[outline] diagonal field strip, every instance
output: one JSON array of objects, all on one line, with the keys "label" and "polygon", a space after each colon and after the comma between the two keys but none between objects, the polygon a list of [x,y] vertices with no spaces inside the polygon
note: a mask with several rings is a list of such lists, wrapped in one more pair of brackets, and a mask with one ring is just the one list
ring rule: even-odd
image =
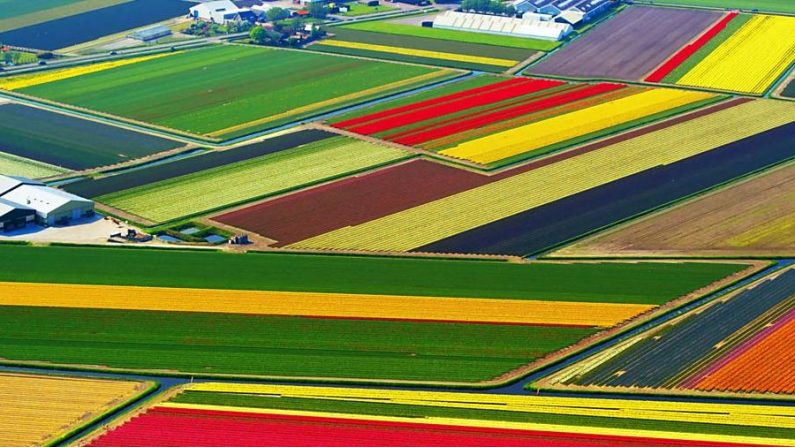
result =
[{"label": "diagonal field strip", "polygon": [[453,53],[415,49],[410,49],[399,47],[353,42],[338,40],[328,40],[323,42],[323,45],[336,47],[357,49],[388,53],[394,53],[427,58],[468,62],[478,64],[511,67],[517,64],[519,61],[513,60],[480,56],[476,56]]},{"label": "diagonal field strip", "polygon": [[185,312],[226,313],[232,314],[302,316],[337,318],[389,319],[512,324],[606,327],[616,325],[656,306],[636,304],[462,298],[299,292],[198,289],[96,285],[45,284],[41,283],[0,283],[0,306],[54,307]]},{"label": "diagonal field strip", "polygon": [[687,122],[680,125],[664,129],[502,180],[362,224],[340,229],[290,245],[290,248],[350,249],[373,251],[407,251],[592,188],[660,165],[673,163],[755,134],[795,121],[795,107],[785,102],[754,101]]}]

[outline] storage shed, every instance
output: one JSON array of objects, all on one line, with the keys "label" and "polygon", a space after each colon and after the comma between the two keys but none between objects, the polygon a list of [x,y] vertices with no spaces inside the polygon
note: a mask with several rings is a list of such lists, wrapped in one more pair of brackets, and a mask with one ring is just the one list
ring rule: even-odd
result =
[{"label": "storage shed", "polygon": [[6,232],[24,227],[35,220],[36,216],[36,211],[32,208],[11,202],[4,199],[0,198],[0,232]]},{"label": "storage shed", "polygon": [[33,185],[23,184],[0,196],[3,200],[31,208],[36,212],[36,219],[39,223],[47,225],[66,224],[72,220],[76,220],[94,214],[94,202],[57,189],[41,185]]},{"label": "storage shed", "polygon": [[242,10],[230,0],[221,0],[201,3],[189,9],[189,14],[192,18],[220,24],[224,24],[228,21],[234,20]]},{"label": "storage shed", "polygon": [[14,189],[23,185],[38,185],[42,186],[44,183],[24,177],[18,176],[14,176],[0,175],[0,196],[13,190]]},{"label": "storage shed", "polygon": [[147,42],[165,37],[170,36],[172,33],[171,29],[166,26],[162,25],[158,25],[153,27],[152,27],[135,31],[129,35],[129,37],[140,41]]}]

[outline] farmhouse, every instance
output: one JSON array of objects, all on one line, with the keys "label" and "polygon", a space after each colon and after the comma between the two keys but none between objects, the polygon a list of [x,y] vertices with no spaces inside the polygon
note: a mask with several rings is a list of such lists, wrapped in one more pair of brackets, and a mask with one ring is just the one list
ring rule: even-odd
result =
[{"label": "farmhouse", "polygon": [[23,227],[35,220],[36,214],[35,210],[29,207],[5,200],[0,198],[0,232],[5,232]]},{"label": "farmhouse", "polygon": [[224,24],[231,21],[247,20],[254,15],[248,8],[239,8],[236,4],[229,0],[218,0],[199,4],[190,8],[189,13],[190,17],[201,20],[220,24]]},{"label": "farmhouse", "polygon": [[69,222],[94,213],[94,202],[54,188],[49,187],[40,182],[22,177],[0,176],[0,200],[21,211],[12,214],[12,210],[7,211],[12,215],[27,214],[26,208],[35,211],[35,218],[39,223],[47,225],[64,224]]},{"label": "farmhouse", "polygon": [[433,24],[434,28],[459,30],[533,38],[551,40],[560,40],[573,31],[571,25],[560,23],[550,20],[545,20],[545,16],[530,14],[520,18],[497,16],[451,11],[447,11],[436,17]]}]

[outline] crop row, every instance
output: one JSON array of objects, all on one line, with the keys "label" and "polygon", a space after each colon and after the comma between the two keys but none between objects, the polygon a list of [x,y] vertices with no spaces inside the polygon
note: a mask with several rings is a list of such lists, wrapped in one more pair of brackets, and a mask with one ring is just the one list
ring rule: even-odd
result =
[{"label": "crop row", "polygon": [[673,163],[727,144],[788,123],[795,119],[795,109],[789,104],[781,102],[755,101],[734,107],[669,128],[664,129],[510,177],[362,224],[343,228],[290,245],[297,248],[341,248],[374,251],[404,251],[413,249],[498,220],[663,164]]},{"label": "crop row", "polygon": [[308,316],[313,317],[465,322],[579,326],[586,327],[610,327],[655,307],[650,305],[588,302],[566,302],[535,300],[518,300],[406,296],[271,291],[246,291],[176,288],[153,288],[121,286],[20,283],[0,283],[0,305],[102,309],[221,313],[258,315]]},{"label": "crop row", "polygon": [[69,171],[60,168],[9,154],[0,152],[0,171],[5,175],[11,175],[22,176],[32,178],[42,178],[64,173]]},{"label": "crop row", "polygon": [[29,375],[3,372],[0,376],[0,444],[6,447],[19,447],[35,445],[49,445],[68,432],[89,423],[93,419],[145,391],[146,384],[135,381],[108,380],[68,377]]},{"label": "crop row", "polygon": [[761,94],[789,67],[795,62],[795,18],[779,16],[761,16],[755,16],[677,82],[681,85],[692,86],[756,94]]},{"label": "crop row", "polygon": [[339,137],[324,140],[288,151],[259,157],[122,191],[99,197],[99,201],[147,219],[162,222],[247,201],[381,165],[408,157],[408,154],[398,149],[364,142],[355,142],[346,138]]}]

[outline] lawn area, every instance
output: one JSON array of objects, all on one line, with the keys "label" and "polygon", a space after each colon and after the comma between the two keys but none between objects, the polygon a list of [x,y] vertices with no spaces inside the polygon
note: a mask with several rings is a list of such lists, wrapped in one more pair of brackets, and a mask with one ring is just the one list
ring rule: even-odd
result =
[{"label": "lawn area", "polygon": [[745,269],[747,265],[739,263],[676,262],[623,263],[619,262],[587,263],[536,262],[523,264],[489,261],[460,261],[432,259],[314,255],[297,255],[270,253],[233,254],[217,252],[83,247],[34,247],[0,244],[0,261],[5,266],[0,271],[0,281],[122,285],[249,290],[261,290],[460,297],[519,299],[617,303],[662,304]]},{"label": "lawn area", "polygon": [[22,93],[155,125],[199,135],[216,140],[231,138],[270,128],[357,103],[458,75],[450,71],[341,57],[298,51],[276,50],[260,47],[236,45],[224,45],[178,53],[167,57],[151,59],[68,78],[39,84],[17,90]]},{"label": "lawn area", "polygon": [[551,51],[559,46],[561,42],[553,41],[480,33],[423,27],[419,26],[395,23],[391,23],[384,21],[370,21],[345,25],[341,28],[388,34],[402,35],[450,41],[516,48],[539,51]]},{"label": "lawn area", "polygon": [[81,170],[123,162],[184,146],[182,143],[142,133],[18,104],[0,105],[0,151],[62,168]]},{"label": "lawn area", "polygon": [[0,0],[0,32],[3,32],[78,14],[106,7],[128,2],[133,0],[39,0],[31,1],[9,0]]},{"label": "lawn area", "polygon": [[349,8],[348,12],[342,13],[341,15],[350,17],[354,17],[378,13],[380,13],[399,10],[399,8],[387,5],[369,6],[368,5],[356,2],[355,2],[345,4]]},{"label": "lawn area", "polygon": [[668,5],[691,6],[727,9],[740,9],[747,11],[758,10],[762,12],[778,12],[791,14],[795,14],[795,3],[791,0],[654,0],[653,2],[648,0],[639,0],[638,3],[652,3],[660,5]]},{"label": "lawn area", "polygon": [[368,169],[409,157],[409,153],[392,147],[383,146],[342,137],[318,141],[298,148],[259,157],[146,185],[99,197],[98,201],[155,222],[163,222],[191,215],[199,214],[256,199]]}]

